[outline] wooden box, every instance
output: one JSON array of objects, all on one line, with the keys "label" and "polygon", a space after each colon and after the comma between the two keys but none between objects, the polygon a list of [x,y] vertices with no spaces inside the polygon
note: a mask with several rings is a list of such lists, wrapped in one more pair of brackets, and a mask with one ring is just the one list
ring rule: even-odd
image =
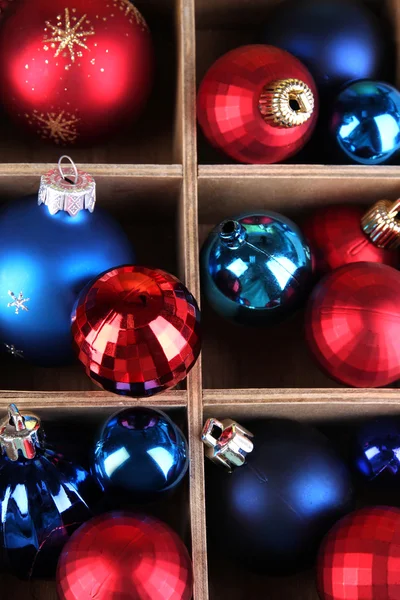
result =
[{"label": "wooden box", "polygon": [[[248,209],[274,209],[296,219],[303,212],[331,202],[370,203],[380,198],[397,199],[400,189],[400,166],[361,167],[292,164],[265,166],[222,164],[223,159],[197,134],[195,101],[197,87],[208,66],[223,52],[254,40],[254,28],[277,0],[141,0],[136,4],[146,17],[154,36],[158,58],[157,80],[152,99],[141,121],[111,144],[89,150],[68,150],[77,164],[97,177],[98,201],[126,223],[137,249],[139,263],[162,267],[180,276],[196,297],[200,298],[198,247],[211,227],[223,218]],[[335,438],[367,415],[400,413],[400,393],[397,389],[351,390],[335,384],[321,373],[307,353],[301,330],[302,314],[280,326],[262,331],[233,328],[204,306],[203,317],[204,342],[202,356],[183,387],[154,398],[147,404],[167,409],[187,433],[190,445],[190,477],[167,506],[162,516],[178,530],[192,551],[195,583],[194,600],[253,600],[264,597],[273,600],[318,600],[312,571],[293,577],[276,579],[246,574],[224,560],[224,547],[207,552],[203,447],[200,441],[201,426],[207,416],[243,418],[280,415],[317,423],[329,428]],[[21,409],[30,409],[40,414],[50,430],[53,424],[84,422],[94,430],[106,416],[123,407],[142,403],[97,391],[78,366],[64,369],[39,369],[8,360],[1,365],[0,413],[4,413],[9,402],[16,401]],[[60,150],[24,139],[3,120],[0,141],[0,196],[3,201],[37,191],[39,176],[58,160]],[[56,600],[55,582],[24,583],[4,575],[0,580],[0,598]],[[374,0],[370,6],[390,20],[398,49],[400,45],[400,0]]]}]

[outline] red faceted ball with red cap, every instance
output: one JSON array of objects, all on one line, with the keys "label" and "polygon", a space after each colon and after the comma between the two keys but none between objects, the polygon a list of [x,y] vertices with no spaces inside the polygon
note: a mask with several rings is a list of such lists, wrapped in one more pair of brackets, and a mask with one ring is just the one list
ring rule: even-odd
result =
[{"label": "red faceted ball with red cap", "polygon": [[160,269],[151,269],[144,267],[128,265],[113,269],[101,275],[84,289],[80,295],[72,316],[72,331],[78,356],[92,380],[106,390],[122,395],[141,397],[153,395],[176,385],[185,378],[200,353],[200,312],[194,297],[176,277]]},{"label": "red faceted ball with red cap", "polygon": [[110,0],[104,3],[97,0],[76,0],[71,4],[61,0],[20,0],[9,3],[4,12],[0,30],[0,92],[3,104],[11,117],[34,135],[60,145],[90,144],[111,134],[139,115],[150,93],[153,76],[153,48],[149,29],[142,15],[129,0]]},{"label": "red faceted ball with red cap", "polygon": [[176,533],[167,525],[154,517],[125,513],[113,512],[96,517],[76,531],[65,546],[59,561],[57,573],[57,589],[60,600],[122,600],[190,600],[192,596],[192,567],[187,549]]},{"label": "red faceted ball with red cap", "polygon": [[321,545],[317,566],[318,576],[318,589],[321,600],[398,600],[400,596],[400,512],[398,508],[382,506],[361,509],[349,514],[337,523],[328,534]]},{"label": "red faceted ball with red cap", "polygon": [[400,272],[386,265],[364,262],[360,262],[343,266],[326,276],[314,289],[309,301],[306,318],[306,336],[310,348],[321,367],[337,381],[355,387],[378,387],[388,385],[400,378]]},{"label": "red faceted ball with red cap", "polygon": [[310,138],[316,124],[318,113],[317,89],[312,77],[304,65],[289,53],[276,47],[264,45],[249,45],[232,50],[217,60],[206,74],[199,88],[197,107],[198,122],[209,142],[237,161],[245,163],[275,163],[283,161],[298,152]]},{"label": "red faceted ball with red cap", "polygon": [[311,248],[315,271],[321,275],[329,272],[343,265],[355,262],[374,262],[386,264],[395,267],[399,262],[399,254],[392,249],[377,246],[363,230],[362,222],[366,212],[364,207],[353,205],[331,205],[316,210],[304,223],[302,229]]}]

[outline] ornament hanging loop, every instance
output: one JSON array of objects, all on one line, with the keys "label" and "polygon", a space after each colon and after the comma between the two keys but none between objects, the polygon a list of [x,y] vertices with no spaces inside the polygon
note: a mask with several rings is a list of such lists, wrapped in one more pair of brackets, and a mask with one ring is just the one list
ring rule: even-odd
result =
[{"label": "ornament hanging loop", "polygon": [[[76,166],[74,162],[71,157],[67,155],[62,155],[64,156],[61,156],[58,162],[58,166],[59,172],[62,178],[69,183],[76,185],[76,184],[78,180],[78,171]],[[70,174],[66,175],[63,171],[62,166],[62,160],[67,159],[70,163],[73,169],[74,181],[70,180],[71,175]]]},{"label": "ornament hanging loop", "polygon": [[394,250],[400,246],[400,220],[397,216],[400,210],[400,198],[393,203],[388,200],[381,200],[374,204],[370,210],[362,217],[361,225],[364,232],[373,244],[380,248]]}]

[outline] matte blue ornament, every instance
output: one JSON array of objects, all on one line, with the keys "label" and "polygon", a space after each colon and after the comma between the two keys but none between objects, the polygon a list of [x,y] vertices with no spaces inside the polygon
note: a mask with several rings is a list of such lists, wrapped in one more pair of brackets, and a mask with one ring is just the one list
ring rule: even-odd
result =
[{"label": "matte blue ornament", "polygon": [[156,409],[141,407],[133,407],[115,414],[105,424],[95,448],[93,463],[93,471],[101,487],[105,491],[129,493],[132,500],[140,501],[156,499],[160,495],[175,488],[182,480],[188,470],[188,452],[186,439],[181,431],[165,413]]},{"label": "matte blue ornament", "polygon": [[383,65],[389,62],[385,42],[385,36],[377,19],[364,2],[356,0],[293,0],[281,2],[277,8],[269,14],[261,38],[262,43],[274,45],[286,50],[302,61],[311,72],[321,93],[328,92],[337,92],[342,85],[354,80],[368,78],[381,78],[387,75],[383,71]]},{"label": "matte blue ornament", "polygon": [[134,261],[132,247],[120,226],[108,213],[98,208],[93,212],[95,200],[95,183],[89,175],[78,171],[76,185],[68,178],[64,180],[57,168],[42,177],[39,194],[13,201],[4,207],[0,214],[0,347],[17,357],[45,366],[68,363],[74,360],[71,331],[71,313],[78,294],[85,285],[103,271]]},{"label": "matte blue ornament", "polygon": [[339,148],[344,156],[357,163],[368,165],[377,165],[387,162],[400,148],[400,92],[388,84],[382,82],[365,80],[351,84],[340,93],[335,104],[331,124],[332,130]]},{"label": "matte blue ornament", "polygon": [[59,554],[72,532],[84,522],[92,517],[91,504],[98,500],[99,490],[93,479],[83,468],[66,460],[60,455],[45,447],[38,417],[31,415],[21,415],[13,403],[9,408],[9,416],[0,423],[0,507],[1,511],[0,532],[0,567],[23,579],[34,577],[49,577],[55,574]]},{"label": "matte blue ornament", "polygon": [[246,428],[230,419],[220,420],[212,418],[205,423],[202,438],[206,446],[206,456],[218,465],[206,464],[207,518],[211,549],[213,544],[220,549],[222,539],[224,552],[253,570],[274,574],[281,574],[294,572],[313,563],[319,544],[332,525],[353,507],[353,489],[350,473],[326,437],[313,428],[301,423],[285,419],[261,419],[246,423]]},{"label": "matte blue ornament", "polygon": [[209,303],[220,315],[237,323],[248,325],[265,325],[279,321],[294,311],[301,303],[310,289],[312,274],[312,267],[310,250],[301,232],[293,222],[278,213],[259,211],[224,221],[211,232],[204,244],[201,253],[201,274],[203,291]]},{"label": "matte blue ornament", "polygon": [[365,480],[370,481],[378,479],[380,485],[385,479],[392,487],[394,482],[400,481],[400,423],[399,419],[393,418],[381,417],[370,421],[362,425],[358,430],[355,437],[354,466],[357,471]]}]

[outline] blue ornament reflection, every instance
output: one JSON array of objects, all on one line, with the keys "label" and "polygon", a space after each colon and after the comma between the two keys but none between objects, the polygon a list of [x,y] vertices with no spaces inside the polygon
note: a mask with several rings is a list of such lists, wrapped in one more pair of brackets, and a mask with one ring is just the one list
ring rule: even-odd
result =
[{"label": "blue ornament reflection", "polygon": [[332,129],[339,147],[353,162],[369,165],[381,164],[389,160],[398,150],[400,146],[400,93],[393,87],[383,82],[365,80],[353,83],[343,90],[336,101],[332,118]]},{"label": "blue ornament reflection", "polygon": [[0,505],[1,511],[0,534],[0,566],[22,579],[54,576],[60,552],[74,530],[93,516],[91,507],[98,498],[98,489],[91,476],[82,468],[65,460],[63,457],[49,449],[38,449],[35,459],[20,458],[16,461],[12,461],[6,456],[0,456]]},{"label": "blue ornament reflection", "polygon": [[95,448],[93,469],[99,483],[104,490],[129,492],[134,500],[141,501],[155,498],[162,493],[173,489],[181,482],[188,468],[188,455],[186,439],[181,431],[166,414],[159,410],[141,407],[133,407],[116,414],[107,421]]},{"label": "blue ornament reflection", "polygon": [[376,480],[379,476],[379,481],[382,482],[382,476],[385,475],[389,482],[393,483],[393,478],[400,479],[400,424],[399,419],[379,418],[365,424],[358,432],[356,438],[355,458],[354,461],[356,469],[361,476],[369,481]]},{"label": "blue ornament reflection", "polygon": [[279,321],[295,310],[304,299],[311,286],[312,267],[310,250],[302,234],[294,223],[282,215],[270,211],[239,216],[235,219],[224,221],[210,234],[202,249],[201,256],[201,270],[203,290],[208,301],[217,312],[226,318],[242,324],[257,325]]}]

